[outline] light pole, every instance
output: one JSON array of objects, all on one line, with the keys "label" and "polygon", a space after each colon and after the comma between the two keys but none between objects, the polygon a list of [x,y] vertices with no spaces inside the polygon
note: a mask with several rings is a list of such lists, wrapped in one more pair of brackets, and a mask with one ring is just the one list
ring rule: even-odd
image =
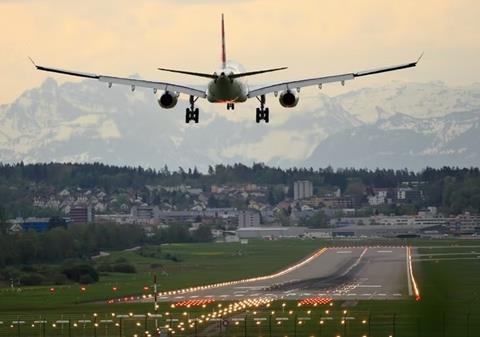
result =
[{"label": "light pole", "polygon": [[119,322],[119,337],[122,337],[122,329],[123,317],[120,317]]},{"label": "light pole", "polygon": [[94,337],[97,337],[97,315],[98,314],[94,313],[93,326],[94,332],[93,330],[94,334]]},{"label": "light pole", "polygon": [[395,337],[396,335],[396,315],[394,312],[392,320],[392,336]]},{"label": "light pole", "polygon": [[294,337],[298,336],[297,335],[297,315],[295,312],[294,319]]},{"label": "light pole", "polygon": [[270,314],[269,319],[269,337],[272,337],[272,314]]},{"label": "light pole", "polygon": [[244,337],[247,337],[247,314],[245,314],[244,325]]}]

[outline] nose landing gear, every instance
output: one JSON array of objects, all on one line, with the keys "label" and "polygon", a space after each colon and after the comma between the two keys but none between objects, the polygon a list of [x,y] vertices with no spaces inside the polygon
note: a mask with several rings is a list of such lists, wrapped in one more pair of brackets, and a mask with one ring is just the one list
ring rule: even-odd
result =
[{"label": "nose landing gear", "polygon": [[227,110],[234,110],[235,106],[234,103],[227,103]]},{"label": "nose landing gear", "polygon": [[269,123],[269,108],[264,106],[266,101],[265,95],[261,95],[259,99],[259,97],[256,98],[259,100],[260,104],[260,108],[257,108],[256,111],[256,123],[258,123],[262,120],[266,121],[265,122],[265,123]]},{"label": "nose landing gear", "polygon": [[190,108],[187,108],[186,111],[186,115],[185,120],[187,124],[191,121],[193,120],[196,123],[200,122],[199,121],[199,109],[194,106],[195,103],[198,98],[199,97],[195,98],[194,96],[190,96],[190,100],[189,98],[190,104]]}]

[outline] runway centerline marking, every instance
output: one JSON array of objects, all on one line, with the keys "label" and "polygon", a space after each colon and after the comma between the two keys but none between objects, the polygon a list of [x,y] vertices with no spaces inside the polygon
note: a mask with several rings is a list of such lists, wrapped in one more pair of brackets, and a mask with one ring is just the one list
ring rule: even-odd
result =
[{"label": "runway centerline marking", "polygon": [[383,286],[381,285],[358,285],[359,288],[380,288]]}]

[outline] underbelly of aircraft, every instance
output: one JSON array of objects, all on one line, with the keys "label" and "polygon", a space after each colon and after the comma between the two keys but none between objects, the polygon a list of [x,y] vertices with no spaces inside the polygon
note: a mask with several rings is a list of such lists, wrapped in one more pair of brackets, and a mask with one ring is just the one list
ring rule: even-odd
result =
[{"label": "underbelly of aircraft", "polygon": [[224,80],[211,81],[208,87],[207,98],[208,101],[214,103],[232,103],[243,102],[247,100],[247,92],[245,84],[235,80],[231,81],[228,79]]}]

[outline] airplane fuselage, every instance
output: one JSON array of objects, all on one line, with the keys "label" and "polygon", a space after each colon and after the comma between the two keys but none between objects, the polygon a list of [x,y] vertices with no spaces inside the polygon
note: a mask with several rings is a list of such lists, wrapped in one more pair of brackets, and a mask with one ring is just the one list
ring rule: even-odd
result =
[{"label": "airplane fuselage", "polygon": [[239,79],[228,77],[233,74],[238,73],[233,67],[229,67],[220,70],[214,74],[219,74],[218,78],[212,80],[208,83],[207,90],[207,101],[214,103],[233,103],[244,102],[247,100],[248,90],[247,84],[243,81]]}]

